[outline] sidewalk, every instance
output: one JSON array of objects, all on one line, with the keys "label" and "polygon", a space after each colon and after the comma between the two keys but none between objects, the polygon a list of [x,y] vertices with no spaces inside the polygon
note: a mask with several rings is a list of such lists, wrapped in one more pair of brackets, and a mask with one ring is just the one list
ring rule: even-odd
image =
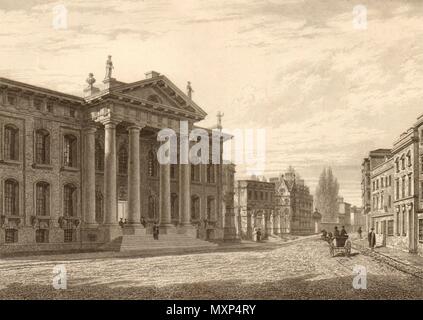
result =
[{"label": "sidewalk", "polygon": [[371,256],[377,260],[387,264],[399,270],[413,275],[422,279],[423,279],[423,257],[403,251],[387,247],[377,247],[372,251],[368,246],[367,239],[353,239],[353,248],[359,250],[362,254],[366,255]]}]

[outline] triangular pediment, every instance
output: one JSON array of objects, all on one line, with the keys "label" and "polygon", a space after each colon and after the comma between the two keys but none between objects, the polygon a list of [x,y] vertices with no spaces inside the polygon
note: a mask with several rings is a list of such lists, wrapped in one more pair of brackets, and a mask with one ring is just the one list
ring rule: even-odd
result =
[{"label": "triangular pediment", "polygon": [[186,95],[164,76],[158,76],[151,79],[148,79],[124,85],[113,89],[114,93],[123,94],[127,97],[133,97],[134,99],[141,100],[180,110],[182,114],[187,113],[193,114],[202,119],[207,115],[204,110],[199,107]]}]

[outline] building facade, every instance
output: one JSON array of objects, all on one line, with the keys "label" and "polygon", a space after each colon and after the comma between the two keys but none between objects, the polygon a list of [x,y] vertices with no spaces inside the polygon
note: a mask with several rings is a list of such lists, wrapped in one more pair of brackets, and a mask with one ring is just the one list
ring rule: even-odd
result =
[{"label": "building facade", "polygon": [[260,229],[265,239],[272,235],[280,235],[280,221],[278,213],[275,210],[275,184],[270,182],[257,180],[238,180],[235,189],[235,205],[237,213],[237,233],[241,239],[254,240],[254,232]]},{"label": "building facade", "polygon": [[310,193],[309,187],[305,185],[304,180],[296,178],[294,171],[290,170],[284,174],[278,177],[272,178],[268,181],[275,183],[275,195],[276,199],[275,204],[275,211],[279,213],[281,224],[281,233],[286,233],[302,235],[313,234],[315,231],[315,226],[313,218],[313,197]]},{"label": "building facade", "polygon": [[[373,227],[377,235],[377,244],[386,246],[423,255],[423,212],[422,199],[423,181],[422,177],[423,161],[422,139],[423,135],[422,117],[420,117],[414,125],[406,131],[394,142],[393,147],[389,152],[385,149],[383,161],[379,157],[370,168],[371,184],[371,196],[370,209],[367,213],[367,228]],[[371,158],[371,153],[367,159]]]},{"label": "building facade", "polygon": [[[124,83],[112,78],[109,70],[101,88],[95,88],[93,74],[89,75],[83,98],[6,79],[0,78],[0,211],[0,252],[97,248],[125,234],[148,233],[153,222],[159,223],[162,234],[177,232],[204,239],[223,239],[225,235],[225,210],[234,205],[225,203],[225,199],[230,199],[230,190],[225,193],[224,169],[221,164],[158,164],[157,152],[161,142],[157,140],[157,133],[164,128],[169,128],[177,132],[179,141],[189,141],[181,127],[185,122],[189,133],[207,115],[192,99],[190,90],[185,94],[165,76],[155,72],[147,73],[145,79],[131,83]],[[211,130],[202,129],[203,134],[211,136]]]}]

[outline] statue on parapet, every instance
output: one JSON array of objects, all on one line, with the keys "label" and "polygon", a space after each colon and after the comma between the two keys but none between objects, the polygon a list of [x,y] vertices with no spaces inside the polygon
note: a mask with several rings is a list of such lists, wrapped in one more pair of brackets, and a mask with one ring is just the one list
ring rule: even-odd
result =
[{"label": "statue on parapet", "polygon": [[106,62],[106,72],[105,79],[111,79],[112,77],[112,71],[114,68],[112,60],[112,56],[110,55],[109,54],[108,59]]}]

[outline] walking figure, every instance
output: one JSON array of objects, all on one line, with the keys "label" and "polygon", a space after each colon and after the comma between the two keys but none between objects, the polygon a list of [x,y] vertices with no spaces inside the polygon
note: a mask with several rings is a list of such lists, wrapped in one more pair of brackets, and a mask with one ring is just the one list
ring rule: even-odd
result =
[{"label": "walking figure", "polygon": [[371,228],[371,230],[368,235],[369,249],[370,247],[372,251],[373,250],[376,244],[376,236],[374,230],[374,228]]},{"label": "walking figure", "polygon": [[159,227],[157,222],[155,222],[153,226],[153,236],[154,240],[159,240]]},{"label": "walking figure", "polygon": [[358,234],[360,239],[362,239],[362,229],[360,226],[357,231]]}]

